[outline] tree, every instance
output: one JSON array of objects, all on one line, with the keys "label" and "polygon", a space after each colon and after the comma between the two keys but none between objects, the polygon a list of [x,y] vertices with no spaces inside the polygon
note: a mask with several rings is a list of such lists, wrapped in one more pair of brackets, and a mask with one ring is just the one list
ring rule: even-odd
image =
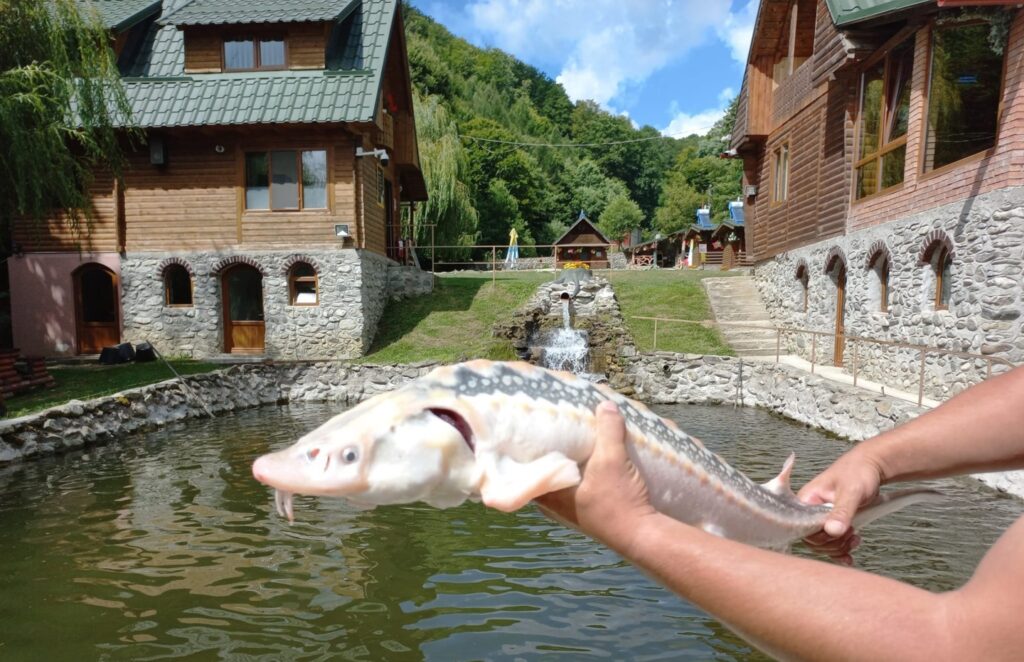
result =
[{"label": "tree", "polygon": [[617,195],[607,206],[598,225],[602,232],[612,241],[619,239],[635,228],[640,227],[644,219],[643,213],[638,205],[626,195]]},{"label": "tree", "polygon": [[[14,218],[20,217],[40,221],[62,210],[74,227],[91,217],[91,188],[96,170],[106,169],[119,178],[124,164],[119,128],[130,123],[131,111],[110,46],[112,38],[95,13],[82,14],[73,0],[5,0],[0,7],[0,193],[0,219],[6,228]],[[136,132],[128,130],[129,137],[138,137]]]},{"label": "tree", "polygon": [[[436,246],[468,246],[476,242],[478,217],[467,182],[469,166],[466,151],[458,136],[455,124],[437,96],[423,98],[416,96],[415,101],[415,113],[418,132],[419,146],[429,199],[423,204],[417,222],[417,241],[422,246],[429,245],[432,237]],[[433,236],[429,226],[434,226]]]}]

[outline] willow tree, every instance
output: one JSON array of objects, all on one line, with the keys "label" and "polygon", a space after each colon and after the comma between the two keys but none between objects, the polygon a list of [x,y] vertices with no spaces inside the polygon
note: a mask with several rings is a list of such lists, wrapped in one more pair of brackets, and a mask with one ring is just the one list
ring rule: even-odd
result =
[{"label": "willow tree", "polygon": [[[415,102],[415,112],[419,150],[429,198],[421,207],[416,222],[416,234],[421,250],[434,241],[435,245],[448,246],[470,246],[475,243],[477,236],[478,214],[472,202],[472,195],[466,183],[468,179],[468,158],[454,121],[436,96],[421,97],[417,95]],[[445,258],[463,258],[470,253],[468,249],[457,251],[445,251]]]},{"label": "willow tree", "polygon": [[0,220],[7,229],[12,218],[21,217],[39,221],[62,210],[74,226],[91,214],[90,188],[96,171],[104,169],[120,177],[123,159],[117,126],[129,123],[130,108],[120,81],[109,34],[93,9],[80,11],[74,0],[0,0]]}]

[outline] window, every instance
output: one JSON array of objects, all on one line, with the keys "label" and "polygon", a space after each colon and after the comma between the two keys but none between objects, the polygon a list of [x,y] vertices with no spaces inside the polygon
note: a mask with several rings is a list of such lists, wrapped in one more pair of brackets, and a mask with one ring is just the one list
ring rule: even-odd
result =
[{"label": "window", "polygon": [[325,150],[276,150],[268,152],[249,152],[245,156],[246,209],[294,210],[305,209],[327,209],[327,156]]},{"label": "window", "polygon": [[186,268],[180,264],[170,264],[165,269],[163,273],[165,296],[165,306],[193,306],[193,286],[191,276]]},{"label": "window", "polygon": [[318,304],[318,280],[316,272],[312,265],[306,262],[297,262],[290,268],[288,276],[290,299],[290,304],[294,306],[314,306]]},{"label": "window", "polygon": [[884,252],[877,252],[868,265],[874,275],[874,281],[871,288],[872,299],[875,303],[877,310],[884,313],[888,312],[889,304],[889,290],[890,260],[888,254]]},{"label": "window", "polygon": [[802,264],[797,268],[796,278],[801,287],[802,299],[802,311],[807,312],[809,308],[809,273],[807,267]]},{"label": "window", "polygon": [[773,183],[772,198],[773,202],[780,203],[785,201],[788,197],[789,146],[788,144],[784,144],[774,150],[773,157]]},{"label": "window", "polygon": [[914,57],[914,42],[911,38],[897,46],[884,58],[863,74],[859,123],[859,148],[856,166],[856,199],[862,198],[903,183],[910,101],[910,88]]},{"label": "window", "polygon": [[928,118],[924,160],[925,171],[943,166],[995,146],[1000,99],[1004,48],[990,40],[991,26],[986,22],[934,27],[932,39],[932,58],[928,97]]},{"label": "window", "polygon": [[224,70],[232,71],[284,69],[286,65],[286,55],[285,40],[278,38],[268,38],[258,39],[248,37],[244,38],[225,39],[224,44]]},{"label": "window", "polygon": [[933,252],[931,264],[935,277],[935,298],[934,302],[936,310],[948,310],[950,300],[952,256],[949,249],[946,245],[940,245]]}]

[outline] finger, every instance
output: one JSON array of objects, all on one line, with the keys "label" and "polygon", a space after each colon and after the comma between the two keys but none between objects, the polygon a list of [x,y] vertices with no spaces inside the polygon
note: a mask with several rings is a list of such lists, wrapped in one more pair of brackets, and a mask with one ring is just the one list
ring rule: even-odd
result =
[{"label": "finger", "polygon": [[837,492],[833,508],[827,517],[823,527],[824,531],[834,537],[840,537],[849,529],[854,515],[857,511],[863,497],[859,490],[845,490],[840,488]]},{"label": "finger", "polygon": [[616,404],[611,401],[604,401],[596,408],[596,423],[597,431],[595,447],[589,461],[599,464],[608,463],[612,465],[625,463],[628,459],[625,444],[625,422]]},{"label": "finger", "polygon": [[817,505],[834,502],[835,498],[835,492],[833,488],[818,487],[813,481],[803,487],[798,493],[798,499],[802,502],[809,505]]}]

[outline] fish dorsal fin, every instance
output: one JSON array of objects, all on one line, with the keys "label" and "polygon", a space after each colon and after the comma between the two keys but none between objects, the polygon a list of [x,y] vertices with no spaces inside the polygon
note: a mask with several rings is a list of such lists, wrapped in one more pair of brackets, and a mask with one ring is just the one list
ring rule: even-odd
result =
[{"label": "fish dorsal fin", "polygon": [[785,462],[778,476],[762,485],[763,488],[781,497],[790,497],[795,498],[795,495],[791,489],[790,484],[791,473],[795,462],[795,453],[791,453]]}]

